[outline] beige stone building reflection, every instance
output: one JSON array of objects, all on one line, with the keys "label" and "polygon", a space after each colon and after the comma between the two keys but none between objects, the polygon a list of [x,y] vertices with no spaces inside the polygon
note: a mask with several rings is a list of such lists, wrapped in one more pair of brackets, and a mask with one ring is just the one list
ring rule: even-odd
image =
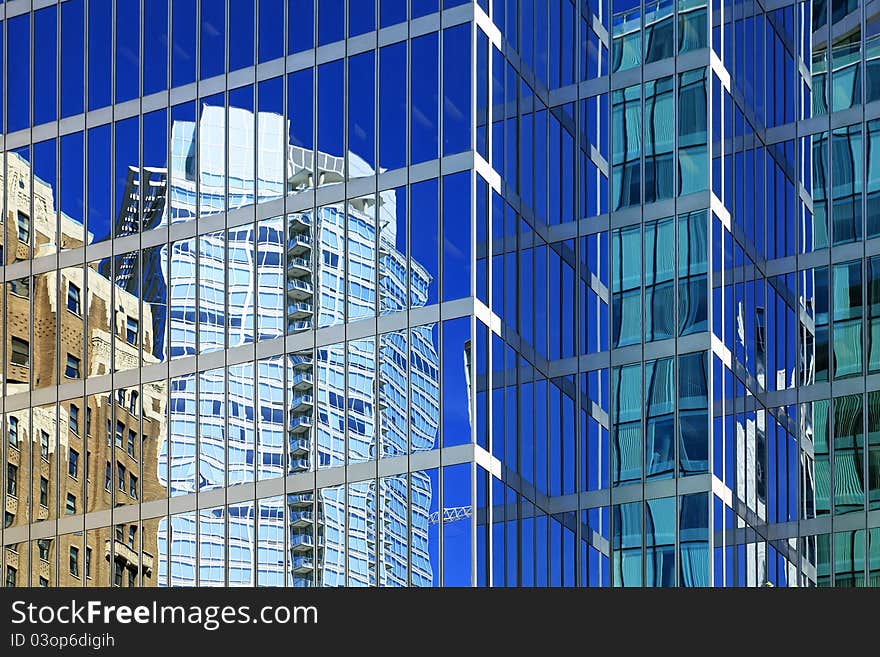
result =
[{"label": "beige stone building reflection", "polygon": [[[79,530],[57,535],[55,521],[94,511],[109,524],[110,508],[166,497],[157,477],[157,458],[166,429],[166,390],[164,381],[128,389],[63,400],[56,406],[54,402],[5,413],[6,466],[2,474],[4,501],[4,585],[9,586],[155,586],[157,578],[157,522],[129,522],[87,530],[78,522]],[[64,268],[5,282],[5,294],[0,299],[0,310],[5,311],[4,366],[7,396],[49,388],[87,377],[110,374],[111,350],[119,370],[157,361],[150,351],[153,326],[151,307],[89,266]],[[34,176],[33,217],[30,208],[30,164],[15,153],[8,153],[5,180],[7,203],[0,239],[4,265],[30,258],[56,253],[56,217],[53,188]],[[83,225],[62,214],[59,232],[61,245],[67,249],[82,246]],[[42,523],[53,524],[46,531]]]}]

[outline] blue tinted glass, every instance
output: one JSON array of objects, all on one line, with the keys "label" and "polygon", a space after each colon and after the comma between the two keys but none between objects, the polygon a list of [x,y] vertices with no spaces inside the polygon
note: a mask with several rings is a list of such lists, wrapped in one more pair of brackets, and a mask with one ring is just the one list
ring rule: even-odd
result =
[{"label": "blue tinted glass", "polygon": [[318,46],[342,40],[344,38],[345,16],[345,0],[318,0]]},{"label": "blue tinted glass", "polygon": [[196,73],[195,69],[196,19],[196,0],[175,0],[172,4],[172,63],[171,80],[172,86],[178,86],[195,81]]},{"label": "blue tinted glass", "polygon": [[84,13],[82,0],[71,0],[61,5],[61,117],[74,115],[83,112],[83,102],[84,86],[83,82],[84,56]]},{"label": "blue tinted glass", "polygon": [[613,542],[613,560],[612,571],[613,585],[619,587],[642,586],[642,502],[634,502],[627,504],[614,506],[612,524],[614,529]]},{"label": "blue tinted glass", "polygon": [[267,199],[281,196],[283,192],[283,180],[284,162],[287,151],[287,138],[281,120],[284,110],[283,85],[283,76],[261,81],[257,87],[258,109],[260,113],[259,121],[266,126],[258,133],[259,149],[266,154],[257,156],[258,199]]},{"label": "blue tinted glass", "polygon": [[284,24],[282,19],[284,10],[283,0],[262,0],[259,4],[259,26],[258,45],[260,62],[270,61],[283,56]]},{"label": "blue tinted glass", "polygon": [[288,75],[288,105],[287,110],[290,129],[290,144],[311,150],[313,146],[313,69],[306,69]]},{"label": "blue tinted glass", "polygon": [[[454,514],[445,514],[443,525],[443,586],[471,586],[472,569],[471,555],[473,538],[471,518]],[[472,488],[472,466],[468,464],[461,464],[443,468],[443,509],[473,509]]]},{"label": "blue tinted glass", "polygon": [[[82,226],[84,221],[83,206],[84,202],[83,187],[84,183],[83,168],[84,149],[83,144],[83,133],[74,133],[61,137],[61,160],[60,171],[61,181],[59,193],[59,203],[60,211],[65,214],[78,224],[78,234],[71,235],[71,240],[83,241]],[[62,248],[66,246],[69,248],[74,245],[64,243],[62,238]]]},{"label": "blue tinted glass", "polygon": [[92,234],[91,242],[98,242],[108,239],[110,235],[111,223],[111,214],[110,210],[111,190],[110,182],[113,178],[110,169],[111,156],[110,139],[110,125],[105,125],[88,130],[88,179],[87,190],[88,196],[87,231]]},{"label": "blue tinted glass", "polygon": [[[370,173],[375,169],[375,109],[374,105],[375,85],[374,79],[375,71],[375,51],[371,51],[348,58],[349,86],[348,92],[349,106],[349,155],[359,157],[368,165]],[[351,176],[358,175],[353,169]]]},{"label": "blue tinted glass", "polygon": [[470,120],[471,116],[470,103],[471,79],[470,75],[471,29],[470,24],[465,24],[443,31],[443,133],[444,137],[443,154],[447,155],[470,149]]},{"label": "blue tinted glass", "polygon": [[472,345],[469,318],[465,317],[443,322],[442,333],[442,376],[443,408],[442,427],[443,447],[471,442],[471,431],[469,407],[468,382],[471,374],[465,369],[471,361],[470,352]]},{"label": "blue tinted glass", "polygon": [[403,167],[406,163],[406,125],[400,118],[406,116],[407,109],[406,96],[406,41],[381,48],[379,67],[380,76],[379,87],[379,167],[389,170]]},{"label": "blue tinted glass", "polygon": [[411,240],[413,277],[411,283],[411,306],[434,304],[438,301],[437,291],[439,270],[438,263],[438,244],[439,232],[438,209],[438,186],[436,178],[412,185],[410,197],[411,230],[413,235],[419,235],[418,239]]},{"label": "blue tinted glass", "polygon": [[[229,174],[228,205],[232,207],[241,206],[252,202],[254,191],[254,161],[255,155],[247,137],[239,126],[243,121],[252,126],[254,105],[254,87],[250,85],[229,91],[228,101],[229,109],[229,120],[227,128],[229,142]],[[223,100],[221,95],[215,102],[206,101],[206,103],[222,107]],[[208,186],[202,186],[203,192]]]},{"label": "blue tinted glass", "polygon": [[29,59],[30,27],[29,13],[8,19],[7,30],[8,47],[7,62],[7,88],[16,89],[16,93],[7,95],[7,132],[11,132],[28,127],[30,120],[30,63]]},{"label": "blue tinted glass", "polygon": [[443,301],[470,296],[471,292],[471,229],[470,186],[471,178],[468,171],[443,177]]},{"label": "blue tinted glass", "polygon": [[438,127],[437,123],[439,83],[438,58],[438,37],[436,33],[422,36],[411,41],[412,71],[419,71],[419,75],[412,76],[411,85],[411,163],[416,163],[436,158],[438,154]]},{"label": "blue tinted glass", "polygon": [[476,255],[477,259],[476,266],[476,295],[488,308],[489,304],[489,259],[488,248],[489,226],[489,185],[478,173],[477,178],[475,223],[476,221]]},{"label": "blue tinted glass", "polygon": [[[35,178],[40,180],[47,184],[52,190],[57,190],[56,179],[56,141],[53,139],[46,141],[40,142],[33,144],[33,174]],[[49,230],[53,233],[51,236],[51,241],[55,242],[55,225],[54,215],[49,218]]]},{"label": "blue tinted glass", "polygon": [[482,30],[478,30],[477,37],[476,97],[476,120],[477,124],[476,145],[477,150],[485,160],[489,162],[489,155],[488,148],[489,140],[488,136],[489,132],[488,128],[489,85],[488,73],[489,39]]},{"label": "blue tinted glass", "polygon": [[375,29],[375,0],[357,0],[359,1],[349,3],[349,36],[355,36]]},{"label": "blue tinted glass", "polygon": [[200,77],[203,79],[222,74],[225,70],[225,4],[214,0],[202,0],[200,19],[201,23],[200,42],[201,55],[200,60]]},{"label": "blue tinted glass", "polygon": [[411,10],[411,18],[415,18],[436,12],[439,10],[439,0],[410,0]]},{"label": "blue tinted glass", "polygon": [[[135,26],[140,25],[140,0],[116,0],[116,48],[115,59],[116,73],[115,102],[121,102],[135,98],[139,95],[139,67],[140,59],[139,40]],[[146,38],[153,38],[152,34],[148,29]]]},{"label": "blue tinted glass", "polygon": [[[115,123],[115,167],[114,186],[116,205],[121,205],[125,197],[126,187],[134,183],[133,177],[138,169],[139,121],[137,116]],[[138,221],[119,221],[114,228],[114,237],[138,232]]]},{"label": "blue tinted glass", "polygon": [[615,368],[612,384],[614,422],[613,445],[614,454],[613,467],[613,485],[639,481],[641,477],[642,447],[641,413],[643,405],[643,385],[641,381],[641,365],[636,364]]},{"label": "blue tinted glass", "polygon": [[675,389],[674,361],[671,357],[647,363],[645,367],[646,422],[645,457],[646,478],[653,479],[673,477],[675,464],[674,459],[675,446],[674,437]]},{"label": "blue tinted glass", "polygon": [[675,562],[675,497],[669,497],[660,499],[648,500],[646,506],[645,529],[645,544],[646,548],[645,565],[646,586],[661,587],[675,586],[676,581]]},{"label": "blue tinted glass", "polygon": [[144,38],[143,79],[143,94],[149,94],[167,88],[167,65],[168,47],[167,28],[168,15],[167,0],[152,0],[144,4],[144,16],[145,32],[149,32],[150,38]]},{"label": "blue tinted glass", "polygon": [[88,83],[89,109],[96,109],[111,104],[110,88],[112,80],[111,71],[111,61],[112,27],[111,23],[112,13],[112,0],[92,0],[88,6],[88,27],[89,33],[88,56],[88,66],[89,72]]},{"label": "blue tinted glass", "polygon": [[708,376],[705,352],[679,356],[679,380],[678,391],[680,444],[679,449],[680,473],[685,474],[694,474],[708,471],[709,440],[708,435]]},{"label": "blue tinted glass", "polygon": [[288,0],[288,52],[292,54],[313,48],[314,43],[314,6],[315,0]]},{"label": "blue tinted glass", "polygon": [[680,585],[687,587],[704,587],[709,586],[709,574],[708,570],[709,558],[709,495],[705,493],[698,493],[680,497],[679,540]]},{"label": "blue tinted glass", "polygon": [[229,51],[229,67],[230,71],[254,65],[254,3],[250,0],[230,0],[229,7],[229,22],[230,28]]},{"label": "blue tinted glass", "polygon": [[345,102],[344,97],[344,76],[343,59],[318,66],[318,150],[322,152],[341,157],[344,153],[343,139]]},{"label": "blue tinted glass", "polygon": [[407,17],[407,0],[381,0],[380,9],[380,27],[385,27],[406,21]]},{"label": "blue tinted glass", "polygon": [[56,119],[56,7],[50,7],[34,13],[34,42],[41,44],[39,48],[34,49],[34,123],[36,125]]},{"label": "blue tinted glass", "polygon": [[[144,115],[142,147],[143,157],[143,166],[160,169],[165,169],[167,165],[167,151],[168,145],[166,119],[167,114],[165,110],[158,110]],[[152,228],[162,220],[164,211],[164,202],[161,207],[155,207],[155,211],[151,206],[145,207],[144,218],[145,228]]]}]

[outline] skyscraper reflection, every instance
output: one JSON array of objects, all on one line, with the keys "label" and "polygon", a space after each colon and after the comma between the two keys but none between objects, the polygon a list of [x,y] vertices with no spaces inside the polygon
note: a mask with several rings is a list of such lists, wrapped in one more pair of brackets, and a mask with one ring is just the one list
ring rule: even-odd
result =
[{"label": "skyscraper reflection", "polygon": [[[169,393],[169,439],[158,455],[157,470],[171,497],[394,455],[433,447],[439,422],[438,358],[430,326],[380,336],[320,347],[250,363],[172,377]],[[161,264],[148,267],[163,272],[169,301],[168,338],[162,357],[174,359],[277,338],[374,314],[379,295],[385,304],[424,306],[429,274],[415,262],[407,275],[406,257],[395,248],[395,192],[294,213],[172,243],[161,251]],[[180,514],[159,522],[159,585],[221,584],[225,552],[209,548],[214,536],[227,532],[240,562],[253,562],[259,535],[281,537],[286,514],[290,544],[286,577],[283,552],[273,550],[271,560],[257,559],[256,573],[229,567],[230,584],[266,583],[280,585],[407,585],[407,547],[412,545],[411,575],[413,584],[431,584],[433,575],[427,555],[428,515],[433,487],[424,472],[320,489],[316,499],[309,490],[261,501],[256,534],[254,502],[226,505],[226,513]],[[253,174],[235,163],[255,162],[254,113],[236,108],[227,109],[204,105],[198,123],[175,122],[172,127],[172,166],[167,178],[169,206],[163,223],[172,224],[222,208],[225,193],[231,208],[255,203]],[[308,183],[311,153],[290,145],[287,153],[259,151],[261,202]],[[256,143],[277,144],[287,133],[280,116],[258,112]],[[408,361],[419,365],[414,408],[421,421],[407,432]],[[319,178],[342,180],[344,160],[318,154]],[[220,146],[228,129],[230,175],[226,179]],[[349,154],[349,168],[369,169],[357,156]],[[411,527],[407,520],[411,503],[419,508]],[[161,294],[151,302],[163,308]],[[197,152],[198,176],[191,162]]]}]

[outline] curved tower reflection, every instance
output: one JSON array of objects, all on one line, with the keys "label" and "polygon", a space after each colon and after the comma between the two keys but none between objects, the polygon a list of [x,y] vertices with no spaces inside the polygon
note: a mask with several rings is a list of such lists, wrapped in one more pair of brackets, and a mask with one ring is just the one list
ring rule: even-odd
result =
[{"label": "curved tower reflection", "polygon": [[[360,339],[226,367],[172,377],[169,392],[169,437],[158,457],[158,474],[172,497],[266,479],[433,448],[439,423],[438,357],[431,326]],[[385,313],[425,304],[430,276],[419,264],[410,262],[395,246],[396,194],[392,192],[324,206],[173,242],[161,250],[160,262],[143,265],[162,272],[168,300],[168,342],[159,349],[166,360],[199,355],[373,315],[378,298]],[[431,585],[433,578],[428,552],[428,516],[433,490],[425,472],[354,483],[296,492],[272,498],[178,514],[158,523],[159,585],[223,585],[226,563],[229,585],[293,585],[408,585]],[[163,222],[169,224],[280,197],[313,181],[312,152],[288,145],[286,154],[263,147],[284,142],[287,132],[281,115],[204,105],[197,123],[177,120],[172,125],[172,165],[167,177],[168,209]],[[344,160],[318,153],[318,175],[324,182],[344,179]],[[349,173],[373,174],[366,163],[349,153]],[[282,545],[286,521],[288,534],[287,565]],[[226,176],[224,143],[228,143],[230,175]],[[408,383],[409,362],[420,374]],[[408,412],[416,419],[407,436]],[[245,164],[256,162],[259,179]],[[407,385],[416,391],[407,405]]]}]

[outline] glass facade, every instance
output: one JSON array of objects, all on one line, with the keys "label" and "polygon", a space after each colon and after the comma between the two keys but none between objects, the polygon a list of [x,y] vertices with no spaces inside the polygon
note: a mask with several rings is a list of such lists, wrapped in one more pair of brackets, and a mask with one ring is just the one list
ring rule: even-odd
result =
[{"label": "glass facade", "polygon": [[880,176],[874,144],[880,144],[880,18],[867,3],[852,1],[543,0],[20,0],[0,4],[0,191],[0,410],[3,507],[1,570],[8,586],[868,586],[880,583],[880,346]]}]

